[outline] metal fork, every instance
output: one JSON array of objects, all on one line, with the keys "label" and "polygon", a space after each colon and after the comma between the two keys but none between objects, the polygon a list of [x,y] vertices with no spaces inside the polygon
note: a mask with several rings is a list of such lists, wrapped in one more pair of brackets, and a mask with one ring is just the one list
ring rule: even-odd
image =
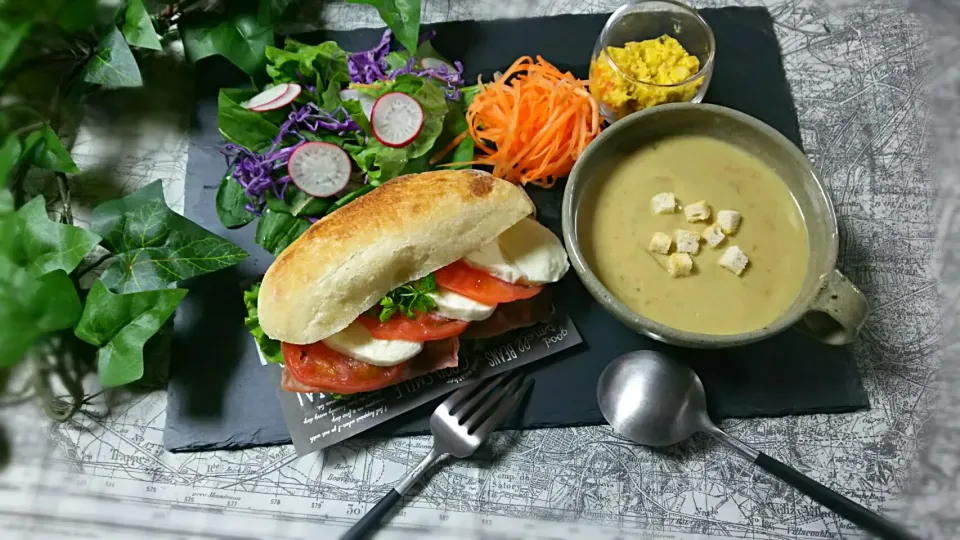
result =
[{"label": "metal fork", "polygon": [[500,425],[519,402],[533,383],[532,379],[517,373],[510,373],[457,390],[432,413],[430,426],[434,439],[434,444],[429,454],[392,489],[361,519],[343,536],[340,540],[358,540],[370,537],[376,530],[380,521],[389,511],[418,480],[426,470],[447,454],[461,459],[469,456],[480,446],[484,439]]}]

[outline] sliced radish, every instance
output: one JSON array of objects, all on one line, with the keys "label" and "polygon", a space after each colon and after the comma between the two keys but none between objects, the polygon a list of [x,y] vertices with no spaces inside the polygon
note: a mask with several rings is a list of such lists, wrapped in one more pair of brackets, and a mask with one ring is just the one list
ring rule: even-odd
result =
[{"label": "sliced radish", "polygon": [[399,92],[392,92],[383,95],[377,99],[371,112],[371,124],[374,135],[380,143],[386,146],[396,148],[404,147],[414,141],[419,134],[423,126],[425,118],[422,108],[418,102],[409,95]]},{"label": "sliced radish", "polygon": [[300,94],[302,89],[299,84],[286,83],[280,86],[286,86],[286,90],[282,95],[271,101],[254,107],[247,107],[251,110],[258,112],[265,112],[274,110],[288,105],[294,101]]},{"label": "sliced radish", "polygon": [[282,97],[287,92],[289,84],[285,83],[266,89],[240,105],[247,109],[253,109],[267,104]]},{"label": "sliced radish", "polygon": [[420,60],[422,66],[426,69],[436,69],[441,67],[446,69],[447,73],[451,74],[456,73],[456,68],[450,64],[440,59],[431,57],[425,57]]},{"label": "sliced radish", "polygon": [[288,172],[293,182],[304,192],[315,197],[329,197],[341,191],[347,184],[350,178],[352,167],[350,159],[345,151],[334,144],[323,142],[309,142],[302,145],[293,152],[288,161]]},{"label": "sliced radish", "polygon": [[376,100],[372,97],[355,89],[348,88],[340,91],[339,95],[342,101],[355,100],[360,102],[364,114],[369,120],[373,111],[372,110]]}]

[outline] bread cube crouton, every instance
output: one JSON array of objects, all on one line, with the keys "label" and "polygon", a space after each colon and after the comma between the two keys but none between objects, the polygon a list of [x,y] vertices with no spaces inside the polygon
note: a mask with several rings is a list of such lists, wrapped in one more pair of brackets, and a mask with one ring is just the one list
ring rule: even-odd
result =
[{"label": "bread cube crouton", "polygon": [[724,240],[725,236],[719,225],[715,223],[705,228],[701,235],[707,245],[712,248],[716,247]]},{"label": "bread cube crouton", "polygon": [[670,275],[675,278],[690,276],[692,274],[693,264],[692,258],[687,253],[674,253],[669,256],[668,261],[667,268]]},{"label": "bread cube crouton", "polygon": [[704,221],[710,218],[711,212],[710,208],[705,201],[699,201],[685,206],[684,211],[687,221],[692,222]]},{"label": "bread cube crouton", "polygon": [[660,232],[656,232],[652,237],[649,246],[649,251],[665,255],[669,253],[673,242],[672,238],[667,234]]},{"label": "bread cube crouton", "polygon": [[740,225],[741,219],[741,215],[739,212],[732,210],[720,210],[717,215],[717,223],[720,227],[722,231],[728,235],[732,235],[735,234]]},{"label": "bread cube crouton", "polygon": [[674,213],[676,209],[676,202],[674,194],[670,192],[655,194],[651,200],[651,203],[654,214],[667,214]]},{"label": "bread cube crouton", "polygon": [[683,253],[688,253],[694,255],[696,255],[699,251],[700,234],[694,231],[680,230],[676,230],[674,234],[678,252]]},{"label": "bread cube crouton", "polygon": [[728,247],[717,263],[724,268],[737,275],[741,275],[748,263],[748,259],[745,253],[737,246]]}]

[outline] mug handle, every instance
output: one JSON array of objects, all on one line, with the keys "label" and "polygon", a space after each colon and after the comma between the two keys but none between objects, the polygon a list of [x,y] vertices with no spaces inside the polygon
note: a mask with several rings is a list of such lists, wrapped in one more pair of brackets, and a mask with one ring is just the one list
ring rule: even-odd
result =
[{"label": "mug handle", "polygon": [[820,288],[808,310],[797,324],[798,329],[811,336],[830,345],[841,345],[850,343],[855,340],[869,313],[869,306],[865,296],[845,275],[835,269],[823,277]]}]

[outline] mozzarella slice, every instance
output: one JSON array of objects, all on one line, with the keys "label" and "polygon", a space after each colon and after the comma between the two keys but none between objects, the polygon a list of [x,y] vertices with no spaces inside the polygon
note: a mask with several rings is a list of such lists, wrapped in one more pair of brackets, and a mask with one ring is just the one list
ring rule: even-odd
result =
[{"label": "mozzarella slice", "polygon": [[487,319],[493,314],[496,309],[496,305],[489,305],[481,303],[449,290],[438,287],[437,292],[429,294],[436,304],[438,314],[446,318],[467,321],[479,321]]},{"label": "mozzarella slice", "polygon": [[421,352],[423,348],[423,343],[401,340],[383,340],[374,338],[363,324],[355,321],[345,329],[321,341],[333,350],[350,357],[374,365],[387,367],[399,364],[412,358]]},{"label": "mozzarella slice", "polygon": [[505,281],[530,285],[539,285],[558,281],[569,270],[569,264],[563,244],[551,231],[532,218],[524,218],[499,236],[496,241],[489,243],[478,250],[467,255],[464,259],[467,263]]}]

